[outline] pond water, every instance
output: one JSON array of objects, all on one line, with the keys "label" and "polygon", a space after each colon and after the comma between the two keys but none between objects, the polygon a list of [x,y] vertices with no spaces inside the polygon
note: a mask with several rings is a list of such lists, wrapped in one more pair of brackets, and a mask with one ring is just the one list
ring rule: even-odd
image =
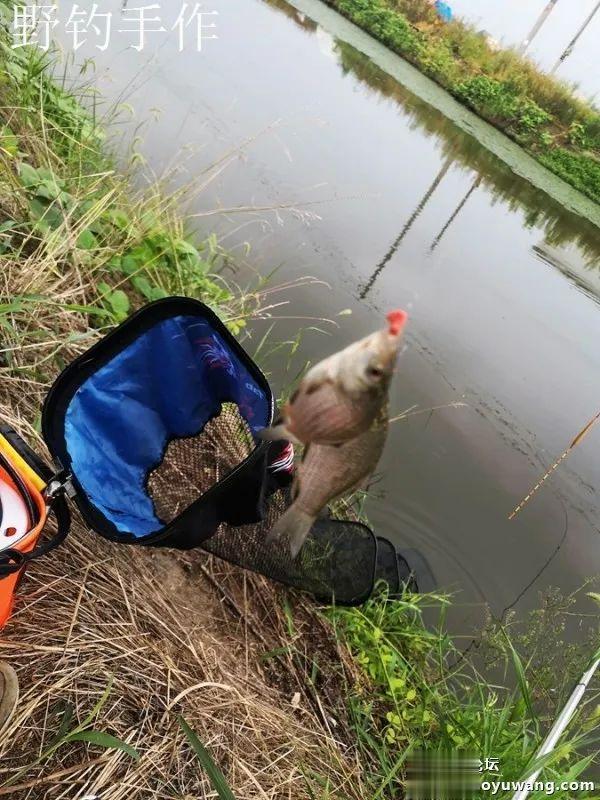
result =
[{"label": "pond water", "polygon": [[[375,529],[403,545],[417,548],[427,557],[440,587],[455,591],[465,617],[488,602],[496,615],[515,602],[521,610],[537,604],[537,591],[553,585],[569,592],[600,571],[599,424],[513,521],[508,513],[600,407],[600,238],[597,209],[549,175],[416,72],[314,0],[303,0],[303,12],[278,0],[215,0],[218,39],[179,52],[174,36],[152,35],[143,53],[114,44],[107,55],[85,45],[75,58],[95,57],[94,82],[110,102],[126,100],[135,111],[123,134],[129,140],[138,122],[146,120],[139,148],[157,174],[177,166],[176,181],[210,182],[191,202],[200,231],[216,231],[224,244],[260,274],[278,269],[273,284],[311,275],[328,284],[307,284],[279,296],[290,304],[274,310],[273,339],[293,339],[301,325],[308,327],[292,362],[279,355],[267,360],[274,388],[281,391],[307,359],[313,361],[380,326],[386,311],[400,305],[411,313],[406,346],[393,388],[392,415],[415,405],[422,413],[394,423],[367,510]],[[267,320],[254,323],[250,351],[272,324]]]}]

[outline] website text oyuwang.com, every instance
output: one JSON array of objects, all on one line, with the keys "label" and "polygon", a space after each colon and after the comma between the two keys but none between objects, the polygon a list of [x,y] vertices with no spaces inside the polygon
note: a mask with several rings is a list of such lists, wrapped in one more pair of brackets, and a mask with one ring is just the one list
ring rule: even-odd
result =
[{"label": "website text oyuwang.com", "polygon": [[560,782],[550,781],[492,781],[486,780],[481,783],[481,790],[493,796],[505,792],[517,792],[521,791],[536,792],[544,792],[547,796],[551,796],[559,792],[574,792],[593,791],[596,784],[592,781],[564,781]]}]

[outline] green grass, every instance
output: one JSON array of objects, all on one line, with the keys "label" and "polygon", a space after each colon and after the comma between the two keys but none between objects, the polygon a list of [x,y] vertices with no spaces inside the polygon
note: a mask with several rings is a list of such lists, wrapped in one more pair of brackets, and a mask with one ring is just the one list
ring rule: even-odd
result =
[{"label": "green grass", "polygon": [[[575,597],[564,598],[556,592],[548,593],[541,608],[522,623],[490,624],[484,634],[459,648],[447,631],[445,620],[451,604],[447,597],[428,595],[408,595],[400,600],[389,600],[384,592],[359,609],[335,609],[328,613],[341,641],[361,667],[363,679],[349,687],[348,700],[361,758],[369,770],[370,800],[401,796],[406,759],[413,749],[452,751],[499,759],[502,780],[525,780],[531,772],[533,758],[550,725],[598,646],[597,621],[588,632],[581,623],[579,636],[589,635],[579,647],[565,641],[565,626],[574,616]],[[589,764],[599,756],[598,738],[594,733],[600,713],[598,680],[588,691],[580,710],[551,758],[545,762],[542,780],[589,780]],[[557,792],[554,796],[567,800],[568,794]],[[597,794],[583,792],[579,796],[592,798]],[[510,792],[496,795],[510,798]]]},{"label": "green grass", "polygon": [[219,800],[236,800],[221,770],[216,764],[207,750],[204,746],[195,732],[182,717],[178,717],[178,722],[195,754],[199,763],[209,777],[211,784],[217,793]]},{"label": "green grass", "polygon": [[600,114],[591,104],[576,98],[571,86],[540,71],[535,64],[512,50],[499,50],[491,46],[484,35],[459,19],[447,24],[441,22],[432,8],[425,0],[326,0],[330,5],[391,49],[411,62],[478,114],[509,135],[552,171],[596,202],[600,202]]},{"label": "green grass", "polygon": [[14,773],[2,786],[7,787],[14,785],[33,768],[44,764],[51,759],[58,750],[65,747],[74,742],[85,742],[106,750],[119,750],[138,762],[140,755],[136,749],[119,738],[100,730],[96,730],[93,726],[110,697],[113,681],[112,675],[104,692],[93,708],[79,724],[74,719],[74,709],[72,705],[66,704],[57,710],[56,714],[60,719],[57,732],[37,758],[33,764],[29,764]]},{"label": "green grass", "polygon": [[[179,212],[180,196],[167,193],[156,181],[141,191],[133,190],[130,172],[117,169],[106,143],[104,130],[74,96],[51,80],[51,58],[34,48],[12,49],[5,29],[0,32],[0,59],[4,67],[0,81],[0,261],[11,303],[0,306],[0,321],[8,335],[6,359],[11,363],[24,365],[18,350],[21,334],[28,334],[35,320],[49,321],[49,328],[38,330],[37,339],[41,348],[43,338],[54,339],[74,326],[69,335],[77,336],[88,322],[97,330],[122,321],[136,305],[173,294],[195,296],[221,312],[235,334],[246,324],[242,300],[231,291],[219,275],[226,258],[213,236],[202,240],[187,229]],[[132,172],[140,158],[133,154],[131,168]]]},{"label": "green grass", "polygon": [[543,164],[583,193],[591,197],[597,190],[600,185],[600,162],[584,155],[561,148],[554,148],[546,152],[540,153],[538,157]]}]

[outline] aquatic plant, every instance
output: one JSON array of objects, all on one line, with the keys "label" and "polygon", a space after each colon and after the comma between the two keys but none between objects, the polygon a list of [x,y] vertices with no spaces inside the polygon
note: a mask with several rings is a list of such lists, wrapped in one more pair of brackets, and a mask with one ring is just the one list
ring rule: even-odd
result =
[{"label": "aquatic plant", "polygon": [[590,195],[596,192],[596,188],[600,185],[600,162],[583,154],[570,151],[561,147],[548,149],[548,151],[540,153],[538,157],[543,164],[584,193]]}]

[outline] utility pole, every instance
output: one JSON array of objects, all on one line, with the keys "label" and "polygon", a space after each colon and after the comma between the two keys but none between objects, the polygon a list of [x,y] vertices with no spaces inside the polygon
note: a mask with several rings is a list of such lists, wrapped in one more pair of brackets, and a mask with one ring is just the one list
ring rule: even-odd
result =
[{"label": "utility pole", "polygon": [[359,299],[365,299],[369,293],[380,274],[396,253],[401,243],[420,215],[450,168],[454,160],[454,155],[451,153],[446,159],[438,173],[399,234],[373,272],[367,282],[362,288],[359,295]]},{"label": "utility pole", "polygon": [[470,197],[482,182],[482,175],[479,175],[468,190],[451,215],[431,244],[429,252],[432,253],[436,248],[447,231],[454,222],[466,204]]},{"label": "utility pole", "polygon": [[600,2],[598,2],[583,23],[569,43],[553,67],[550,73],[554,73],[559,67],[572,53],[577,42],[600,9]]},{"label": "utility pole", "polygon": [[550,0],[540,15],[526,39],[524,40],[519,48],[519,53],[523,54],[527,49],[556,5],[559,0]]}]

